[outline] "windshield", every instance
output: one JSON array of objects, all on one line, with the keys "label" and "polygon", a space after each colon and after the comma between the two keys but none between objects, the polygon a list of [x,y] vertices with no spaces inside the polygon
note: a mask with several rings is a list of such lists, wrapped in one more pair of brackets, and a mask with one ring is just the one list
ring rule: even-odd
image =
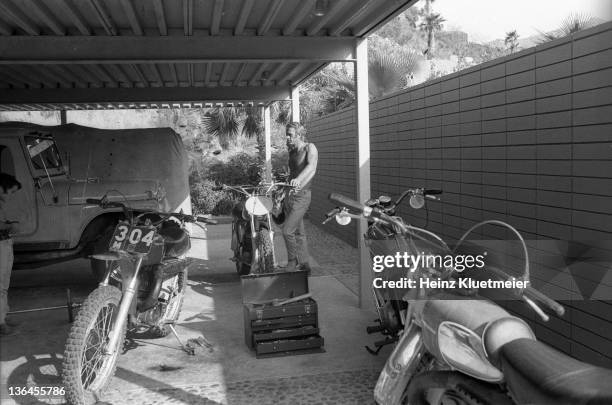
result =
[{"label": "windshield", "polygon": [[38,170],[61,169],[61,159],[55,143],[51,138],[35,136],[26,136],[25,139],[27,149],[34,168]]}]

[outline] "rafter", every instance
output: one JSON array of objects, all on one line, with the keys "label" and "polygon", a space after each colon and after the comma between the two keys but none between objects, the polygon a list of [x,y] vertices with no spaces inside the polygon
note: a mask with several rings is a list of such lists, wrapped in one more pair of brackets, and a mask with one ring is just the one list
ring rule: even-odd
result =
[{"label": "rafter", "polygon": [[0,71],[0,74],[7,78],[6,82],[15,87],[17,82],[23,87],[30,87],[30,81],[26,78],[24,78],[21,72],[17,72],[12,69],[5,67]]},{"label": "rafter", "polygon": [[83,69],[89,70],[103,83],[108,83],[112,87],[116,87],[118,86],[117,82],[111,74],[107,72],[103,65],[96,65],[90,64],[92,65],[82,65]]},{"label": "rafter", "polygon": [[31,9],[34,13],[38,15],[53,32],[54,34],[62,36],[65,35],[65,28],[57,18],[47,6],[43,2],[39,1],[31,1],[30,4]]},{"label": "rafter", "polygon": [[313,7],[315,0],[303,0],[297,10],[294,13],[292,17],[283,29],[283,35],[291,35],[295,30],[299,24],[309,13]]},{"label": "rafter", "polygon": [[357,36],[360,37],[365,35],[378,25],[380,25],[382,21],[388,20],[403,10],[415,4],[419,0],[411,0],[408,5],[403,3],[399,4],[394,0],[386,0],[388,1],[379,8],[373,18],[371,16],[353,29],[353,36]]},{"label": "rafter", "polygon": [[280,83],[291,80],[291,78],[298,74],[298,72],[306,68],[304,63],[296,63],[294,67],[293,67],[281,78],[277,81]]},{"label": "rafter", "polygon": [[244,0],[239,16],[236,26],[234,30],[234,35],[238,36],[242,34],[246,24],[247,19],[250,14],[254,1],[255,0]]},{"label": "rafter", "polygon": [[232,84],[234,86],[238,86],[246,69],[247,65],[248,64],[242,63],[240,66],[236,76],[235,76],[234,80]]},{"label": "rafter", "polygon": [[105,66],[112,75],[113,77],[117,78],[118,85],[120,88],[122,83],[127,87],[133,87],[133,83],[130,77],[126,74],[124,70],[122,70],[120,65],[109,64]]},{"label": "rafter", "polygon": [[101,0],[89,0],[90,4],[94,10],[98,19],[108,35],[113,36],[117,36],[117,30],[113,20],[111,18],[105,9],[104,4],[99,1]]},{"label": "rafter", "polygon": [[84,65],[78,65],[74,64],[72,65],[65,65],[65,68],[73,72],[76,76],[84,79],[86,84],[91,85],[101,85],[100,81],[94,76],[91,72],[84,68]]},{"label": "rafter", "polygon": [[26,32],[31,35],[36,36],[40,35],[40,30],[31,20],[31,19],[9,0],[4,1],[0,2],[0,12],[4,17],[9,19],[21,28]]},{"label": "rafter", "polygon": [[211,35],[218,35],[219,33],[220,25],[223,9],[224,4],[224,0],[215,0],[213,8],[211,26],[210,30]]},{"label": "rafter", "polygon": [[253,75],[249,81],[248,84],[249,86],[253,86],[260,78],[262,74],[265,70],[267,66],[267,64],[266,63],[262,63],[257,70]]},{"label": "rafter", "polygon": [[162,86],[164,85],[164,82],[160,71],[157,65],[155,64],[151,64],[147,66],[149,66],[151,71],[152,71],[156,81],[158,83]]},{"label": "rafter", "polygon": [[165,13],[163,5],[162,0],[153,0],[154,9],[157,23],[160,35],[164,36],[168,35],[168,33]]},{"label": "rafter", "polygon": [[286,68],[287,64],[287,63],[282,62],[284,63],[279,63],[270,73],[267,79],[269,81],[274,81],[283,69]]},{"label": "rafter", "polygon": [[132,0],[121,0],[121,3],[125,12],[129,22],[135,35],[143,35],[143,31],[137,16],[133,5]]},{"label": "rafter", "polygon": [[173,81],[177,87],[179,84],[179,80],[178,75],[175,64],[170,62],[169,67]]},{"label": "rafter", "polygon": [[229,63],[225,62],[223,65],[220,77],[218,83],[220,84],[218,85],[223,85],[224,81],[225,82],[227,74],[229,70]]},{"label": "rafter", "polygon": [[257,30],[257,35],[261,36],[265,35],[273,24],[274,20],[281,8],[283,4],[283,0],[273,0],[272,4],[269,8],[260,25]]},{"label": "rafter", "polygon": [[210,63],[206,63],[205,65],[205,69],[204,82],[205,86],[209,86],[210,84],[210,80],[212,73],[212,64]]},{"label": "rafter", "polygon": [[184,34],[189,36],[193,35],[193,0],[182,0],[183,4],[183,16]]},{"label": "rafter", "polygon": [[361,4],[347,16],[341,20],[341,22],[334,27],[329,30],[329,35],[336,36],[340,34],[356,20],[361,17],[375,2],[375,0],[363,0]]},{"label": "rafter", "polygon": [[191,63],[190,62],[187,66],[188,82],[189,86],[193,86],[194,84],[194,65]]},{"label": "rafter", "polygon": [[80,12],[72,2],[72,0],[61,0],[64,7],[65,15],[66,13],[80,33],[87,36],[91,35],[91,30],[82,16]]},{"label": "rafter", "polygon": [[75,74],[66,68],[65,65],[53,65],[45,67],[48,69],[52,67],[60,77],[66,78],[69,82],[82,87],[86,87],[84,83],[79,76]]},{"label": "rafter", "polygon": [[44,78],[51,83],[58,84],[61,86],[68,88],[72,87],[72,83],[68,80],[55,73],[55,72],[49,69],[44,68],[37,66],[29,66],[30,69],[36,74]]},{"label": "rafter", "polygon": [[136,74],[140,81],[145,87],[149,87],[150,85],[148,80],[140,68],[137,64],[131,64],[129,65]]}]

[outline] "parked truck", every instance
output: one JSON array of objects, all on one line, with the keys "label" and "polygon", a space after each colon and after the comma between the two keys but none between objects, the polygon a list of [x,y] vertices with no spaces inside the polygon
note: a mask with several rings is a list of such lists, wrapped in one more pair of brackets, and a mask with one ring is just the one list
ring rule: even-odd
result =
[{"label": "parked truck", "polygon": [[[87,199],[105,196],[110,201],[120,201],[137,210],[155,209],[160,211],[191,213],[191,206],[188,181],[188,158],[180,136],[168,128],[107,130],[86,127],[73,124],[49,126],[11,122],[0,124],[0,172],[14,175],[23,187],[5,207],[8,219],[18,221],[14,226],[15,269],[29,269],[77,258],[83,258],[107,248],[107,241],[117,221],[123,217],[123,212],[116,208],[104,208],[86,203]],[[92,260],[92,267],[97,275],[103,270],[105,263]]]}]

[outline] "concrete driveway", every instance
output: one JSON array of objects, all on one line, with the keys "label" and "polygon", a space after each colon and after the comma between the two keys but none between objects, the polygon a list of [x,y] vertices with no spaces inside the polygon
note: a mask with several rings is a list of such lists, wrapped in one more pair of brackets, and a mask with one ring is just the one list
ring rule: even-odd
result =
[{"label": "concrete driveway", "polygon": [[[325,264],[317,263],[309,281],[310,289],[319,305],[321,334],[325,339],[325,353],[262,359],[257,359],[244,343],[240,281],[230,257],[230,225],[226,223],[210,227],[207,233],[195,232],[191,255],[196,259],[190,269],[189,285],[177,330],[184,341],[203,335],[214,344],[213,351],[198,350],[194,357],[182,352],[173,336],[152,340],[132,339],[127,352],[119,357],[117,371],[102,401],[113,404],[185,403],[190,404],[373,404],[372,391],[379,372],[391,349],[387,347],[376,357],[367,353],[363,347],[381,336],[367,336],[364,329],[376,316],[358,308],[356,295],[328,270]],[[9,396],[9,388],[29,386],[61,386],[59,375],[66,336],[70,325],[64,309],[18,315],[17,319],[24,322],[16,335],[2,339],[0,373],[2,404],[64,403],[63,398],[35,397],[31,395]],[[76,301],[81,301],[96,285],[89,272],[89,262],[82,260],[47,268],[14,272],[9,297],[12,310],[65,304],[65,288],[71,288]],[[285,255],[280,242],[278,248],[281,263]],[[317,257],[316,246],[311,255]]]}]

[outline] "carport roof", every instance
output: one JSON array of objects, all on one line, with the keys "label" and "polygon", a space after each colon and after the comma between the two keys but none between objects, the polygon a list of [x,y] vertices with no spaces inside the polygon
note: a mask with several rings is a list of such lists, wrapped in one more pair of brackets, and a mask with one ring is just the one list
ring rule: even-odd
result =
[{"label": "carport roof", "polygon": [[199,107],[211,103],[263,103],[290,98],[291,90],[330,62],[354,60],[356,41],[366,36],[379,26],[411,5],[414,0],[91,0],[0,0],[0,110],[96,109],[123,108]]}]

